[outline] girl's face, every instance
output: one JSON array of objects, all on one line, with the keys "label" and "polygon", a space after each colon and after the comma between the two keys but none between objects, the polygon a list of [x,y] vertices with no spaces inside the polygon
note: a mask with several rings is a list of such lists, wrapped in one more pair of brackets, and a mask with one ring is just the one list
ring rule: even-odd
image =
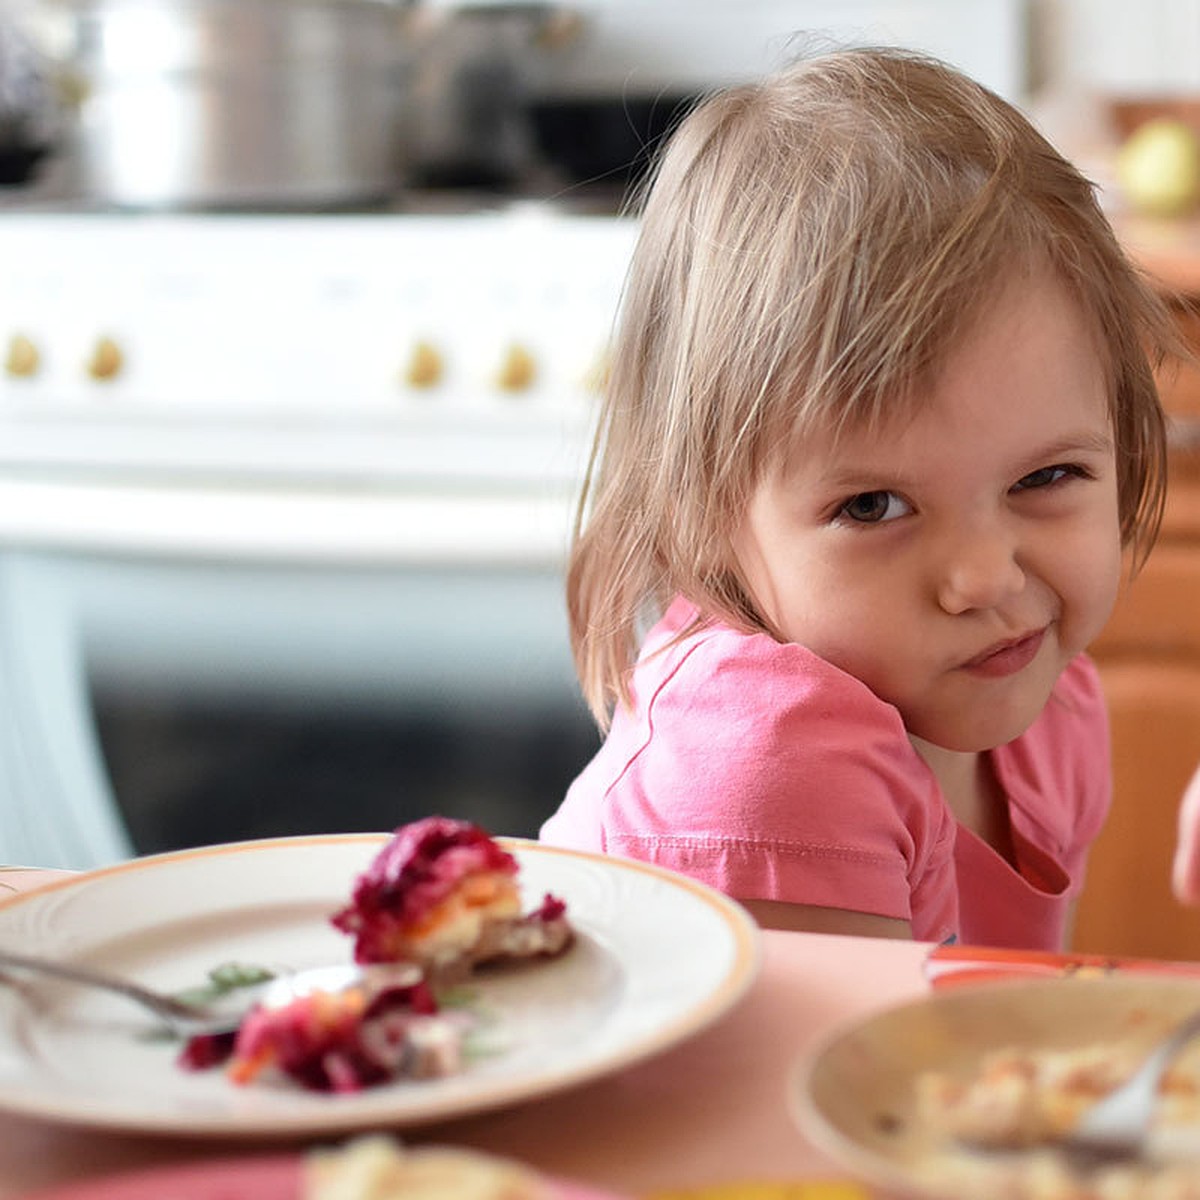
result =
[{"label": "girl's face", "polygon": [[759,482],[734,543],[743,575],[760,610],[788,640],[802,644],[859,679],[898,709],[909,733],[950,750],[980,752],[1022,734],[1041,711],[1063,666],[1095,638],[1110,614],[1120,580],[1121,554],[1114,444],[1108,414],[1106,378],[1094,338],[1075,302],[1056,278],[1046,273],[999,289],[995,303],[951,357],[916,418],[887,434],[851,434],[810,442],[804,452]]}]

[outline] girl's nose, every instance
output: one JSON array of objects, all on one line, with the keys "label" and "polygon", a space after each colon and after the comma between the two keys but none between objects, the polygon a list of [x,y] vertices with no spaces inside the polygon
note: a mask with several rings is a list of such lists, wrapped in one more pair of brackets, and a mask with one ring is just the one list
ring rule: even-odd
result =
[{"label": "girl's nose", "polygon": [[1020,592],[1026,583],[1026,574],[1018,560],[1016,544],[1000,530],[992,530],[986,533],[976,530],[959,540],[954,550],[943,563],[938,590],[939,605],[949,614],[997,607]]}]

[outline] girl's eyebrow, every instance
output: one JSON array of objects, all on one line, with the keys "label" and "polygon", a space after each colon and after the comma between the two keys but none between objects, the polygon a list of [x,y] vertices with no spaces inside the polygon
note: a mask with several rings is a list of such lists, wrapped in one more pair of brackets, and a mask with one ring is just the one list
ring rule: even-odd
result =
[{"label": "girl's eyebrow", "polygon": [[839,464],[820,477],[821,485],[832,490],[848,491],[902,491],[911,481],[891,467],[884,466],[876,467],[869,464],[848,464],[844,466]]},{"label": "girl's eyebrow", "polygon": [[1114,440],[1111,432],[1090,430],[1076,434],[1065,436],[1040,449],[1031,458],[1051,459],[1081,453],[1111,453],[1114,449]]},{"label": "girl's eyebrow", "polygon": [[1045,466],[1079,457],[1086,458],[1092,456],[1113,457],[1115,450],[1115,440],[1108,431],[1088,430],[1065,435],[1032,450],[1016,464],[1016,471],[1035,470]]},{"label": "girl's eyebrow", "polygon": [[[827,472],[823,472],[820,478],[821,485],[834,490],[869,491],[902,490],[911,484],[911,478],[897,471],[890,463],[850,462],[832,464]],[[1043,445],[1032,448],[1020,460],[1017,470],[1029,469],[1079,455],[1110,455],[1114,449],[1114,440],[1110,432],[1089,429],[1065,434]]]}]

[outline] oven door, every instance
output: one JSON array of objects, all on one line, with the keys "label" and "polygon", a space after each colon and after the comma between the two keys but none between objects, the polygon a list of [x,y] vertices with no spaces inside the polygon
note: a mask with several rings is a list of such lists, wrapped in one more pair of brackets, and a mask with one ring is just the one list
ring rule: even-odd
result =
[{"label": "oven door", "polygon": [[0,508],[27,515],[18,532],[11,518],[0,560],[0,672],[3,678],[0,862],[84,868],[143,853],[268,836],[390,828],[430,812],[472,819],[498,834],[532,837],[599,741],[578,693],[567,642],[561,566],[567,508],[513,496],[423,498],[391,496],[21,483],[0,484]]},{"label": "oven door", "polygon": [[113,213],[8,213],[0,224],[0,252],[14,286],[0,291],[0,341],[9,338],[0,376],[0,862],[76,867],[198,843],[317,831],[387,830],[417,814],[473,816],[497,834],[533,834],[599,740],[579,698],[567,643],[562,566],[606,348],[637,224],[520,207],[464,213],[125,216]]}]

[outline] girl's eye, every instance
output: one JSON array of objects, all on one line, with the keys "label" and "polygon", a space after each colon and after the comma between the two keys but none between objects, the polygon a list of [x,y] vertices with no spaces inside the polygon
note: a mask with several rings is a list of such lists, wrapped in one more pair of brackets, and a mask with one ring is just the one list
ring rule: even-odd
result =
[{"label": "girl's eye", "polygon": [[910,506],[898,496],[888,491],[873,491],[858,494],[852,497],[843,504],[838,513],[857,523],[879,523],[892,520],[911,512]]},{"label": "girl's eye", "polygon": [[1026,490],[1046,487],[1055,484],[1068,477],[1083,475],[1082,469],[1062,463],[1038,469],[1021,478],[1013,487],[1014,491]]}]

